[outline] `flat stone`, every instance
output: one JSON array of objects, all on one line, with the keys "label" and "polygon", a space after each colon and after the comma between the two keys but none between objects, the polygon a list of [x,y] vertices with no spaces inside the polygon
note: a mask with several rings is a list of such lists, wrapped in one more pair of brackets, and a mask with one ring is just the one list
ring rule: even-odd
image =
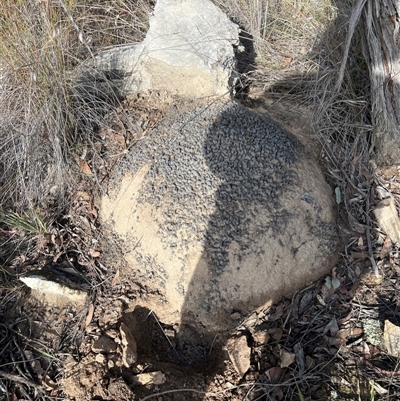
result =
[{"label": "flat stone", "polygon": [[137,347],[136,342],[131,332],[127,326],[122,322],[120,326],[121,340],[122,349],[123,353],[122,355],[122,359],[124,366],[129,367],[137,361]]},{"label": "flat stone", "polygon": [[387,234],[394,245],[399,246],[400,244],[400,220],[398,216],[396,206],[393,198],[388,192],[381,191],[381,195],[387,197],[380,201],[374,209],[373,212],[380,228]]},{"label": "flat stone", "polygon": [[250,361],[251,349],[248,345],[246,336],[242,335],[242,336],[233,339],[229,339],[226,346],[228,353],[230,359],[235,369],[240,376],[243,377],[250,367]]},{"label": "flat stone", "polygon": [[146,385],[160,385],[165,383],[166,381],[166,375],[159,371],[154,371],[156,372],[142,373],[137,375],[133,377],[133,381],[135,384]]},{"label": "flat stone", "polygon": [[384,324],[383,341],[383,345],[389,355],[397,358],[400,357],[400,327],[395,325],[388,320],[385,320]]},{"label": "flat stone", "polygon": [[110,338],[104,335],[103,335],[93,342],[92,347],[92,351],[96,353],[104,353],[106,354],[116,352],[117,348],[117,344]]},{"label": "flat stone", "polygon": [[86,291],[71,287],[72,283],[63,283],[61,279],[57,281],[57,277],[52,275],[47,272],[39,271],[32,271],[19,279],[30,288],[31,288],[33,296],[40,301],[50,305],[62,308],[69,305],[82,306],[86,304],[88,300],[88,295]]}]

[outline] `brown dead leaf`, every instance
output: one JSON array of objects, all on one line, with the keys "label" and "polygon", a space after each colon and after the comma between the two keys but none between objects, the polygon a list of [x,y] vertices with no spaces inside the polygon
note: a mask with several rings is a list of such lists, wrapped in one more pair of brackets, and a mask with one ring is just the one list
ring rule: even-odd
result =
[{"label": "brown dead leaf", "polygon": [[364,166],[360,165],[360,170],[361,172],[368,181],[372,180],[373,177]]},{"label": "brown dead leaf", "polygon": [[267,377],[271,384],[278,384],[281,380],[283,376],[284,372],[284,370],[280,367],[273,367],[269,369],[265,372],[265,373]]},{"label": "brown dead leaf", "polygon": [[119,146],[121,147],[125,147],[125,137],[123,135],[117,134],[112,132],[110,136],[110,139],[114,142]]},{"label": "brown dead leaf", "polygon": [[351,257],[355,259],[364,259],[369,258],[369,256],[368,252],[350,252]]},{"label": "brown dead leaf", "polygon": [[283,313],[284,306],[282,302],[276,307],[276,308],[275,312],[270,315],[268,320],[271,321],[275,321],[282,317]]},{"label": "brown dead leaf", "polygon": [[94,305],[91,303],[89,306],[87,314],[85,321],[82,325],[81,328],[82,331],[87,329],[86,328],[88,327],[92,320],[94,312]]},{"label": "brown dead leaf", "polygon": [[226,348],[228,352],[229,358],[238,374],[243,377],[250,367],[251,349],[248,345],[246,336],[243,335],[237,338],[231,338],[227,341]]},{"label": "brown dead leaf", "polygon": [[285,57],[283,61],[283,66],[286,67],[291,63],[293,59],[290,57]]},{"label": "brown dead leaf", "polygon": [[97,209],[93,206],[93,202],[94,201],[90,200],[88,206],[88,212],[93,215],[94,219],[96,220],[98,216],[98,214]]},{"label": "brown dead leaf", "polygon": [[58,387],[58,386],[47,374],[42,381],[42,384],[44,388],[48,391],[53,391],[59,388]]},{"label": "brown dead leaf", "polygon": [[305,364],[308,370],[309,370],[313,369],[316,365],[316,363],[315,359],[308,355],[307,354]]},{"label": "brown dead leaf", "polygon": [[80,160],[79,163],[80,168],[81,172],[87,175],[93,175],[92,171],[90,167],[86,161],[84,160]]},{"label": "brown dead leaf", "polygon": [[333,318],[326,326],[324,330],[324,334],[328,332],[329,331],[331,337],[335,337],[339,330],[338,324],[336,318]]},{"label": "brown dead leaf", "polygon": [[321,288],[322,300],[325,301],[331,298],[335,291],[334,287],[332,286],[329,287],[325,284],[321,286]]}]

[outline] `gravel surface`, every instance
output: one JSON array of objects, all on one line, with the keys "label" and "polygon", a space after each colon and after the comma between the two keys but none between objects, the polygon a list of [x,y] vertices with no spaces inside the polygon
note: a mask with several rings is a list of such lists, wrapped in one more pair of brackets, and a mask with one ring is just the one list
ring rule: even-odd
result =
[{"label": "gravel surface", "polygon": [[[153,204],[162,211],[163,221],[160,221],[160,236],[171,246],[186,246],[192,241],[203,243],[208,251],[208,256],[218,275],[227,263],[229,245],[233,241],[238,242],[244,255],[252,239],[246,229],[248,221],[259,214],[279,210],[279,195],[297,179],[292,167],[296,160],[300,142],[273,122],[250,112],[241,105],[232,103],[224,104],[216,103],[208,106],[199,106],[191,110],[172,113],[135,147],[121,167],[121,172],[136,171],[146,163],[151,163],[145,179],[145,184],[140,193],[139,202]],[[271,225],[276,233],[282,231],[291,214],[287,212],[271,213]],[[260,225],[257,229],[261,234],[270,228]]]}]

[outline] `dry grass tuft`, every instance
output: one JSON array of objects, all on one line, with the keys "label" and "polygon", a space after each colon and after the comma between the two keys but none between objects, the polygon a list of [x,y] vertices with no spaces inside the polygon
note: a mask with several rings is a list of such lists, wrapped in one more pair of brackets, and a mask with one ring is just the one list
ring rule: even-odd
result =
[{"label": "dry grass tuft", "polygon": [[0,204],[11,204],[13,208],[22,209],[39,204],[49,204],[49,200],[62,199],[71,181],[70,167],[73,159],[71,155],[79,143],[93,143],[94,130],[102,118],[101,111],[109,106],[104,99],[88,98],[82,99],[77,90],[73,69],[86,59],[104,47],[141,40],[146,29],[149,3],[141,0],[128,2],[113,0],[98,2],[89,0],[75,1],[0,0],[0,105],[0,150],[2,157],[0,164]]},{"label": "dry grass tuft", "polygon": [[215,2],[238,22],[251,38],[255,54],[256,73],[251,84],[267,89],[278,82],[289,79],[292,74],[305,76],[318,69],[318,62],[314,57],[316,50],[327,26],[333,22],[337,15],[337,10],[330,0],[319,1],[315,0],[303,0],[294,2],[289,0],[232,0],[226,1],[215,0]]}]

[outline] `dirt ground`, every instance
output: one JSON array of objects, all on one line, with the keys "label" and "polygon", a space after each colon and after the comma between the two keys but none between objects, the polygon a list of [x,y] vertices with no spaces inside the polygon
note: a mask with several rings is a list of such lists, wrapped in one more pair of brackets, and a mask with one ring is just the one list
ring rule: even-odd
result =
[{"label": "dirt ground", "polygon": [[[367,220],[357,222],[342,205],[338,206],[338,224],[346,238],[340,261],[331,274],[266,310],[258,310],[243,320],[239,315],[236,328],[213,338],[180,338],[175,327],[166,325],[149,309],[131,306],[138,300],[158,296],[141,285],[124,263],[125,245],[101,224],[98,214],[99,187],[93,184],[97,179],[104,191],[116,164],[139,138],[130,127],[130,121],[140,121],[143,137],[162,118],[167,109],[155,107],[156,101],[138,97],[125,103],[118,116],[113,116],[115,130],[101,131],[99,145],[104,148],[104,159],[94,162],[89,152],[79,163],[80,184],[70,196],[70,208],[45,236],[39,238],[36,257],[28,261],[19,256],[11,260],[4,274],[15,277],[31,269],[46,266],[66,276],[78,276],[90,285],[90,303],[82,307],[57,308],[40,305],[29,296],[29,291],[16,281],[2,291],[2,318],[0,322],[0,400],[23,400],[62,399],[78,401],[89,400],[164,400],[287,400],[398,399],[399,388],[397,360],[382,348],[380,340],[383,322],[397,323],[399,302],[398,291],[400,266],[397,249],[373,226],[371,232],[366,230]],[[322,153],[317,139],[313,135],[306,108],[295,108],[278,99],[257,97],[249,103],[259,113],[269,115],[298,136],[319,159]],[[373,186],[377,179],[393,193],[396,199],[400,196],[400,176],[391,171],[374,176],[366,171],[362,177]],[[377,279],[372,273],[367,244],[367,235],[372,236],[374,257],[382,275]],[[374,321],[378,340],[367,329]],[[370,193],[372,206],[377,201],[372,188]],[[10,232],[0,232],[4,240],[10,237]]]}]

